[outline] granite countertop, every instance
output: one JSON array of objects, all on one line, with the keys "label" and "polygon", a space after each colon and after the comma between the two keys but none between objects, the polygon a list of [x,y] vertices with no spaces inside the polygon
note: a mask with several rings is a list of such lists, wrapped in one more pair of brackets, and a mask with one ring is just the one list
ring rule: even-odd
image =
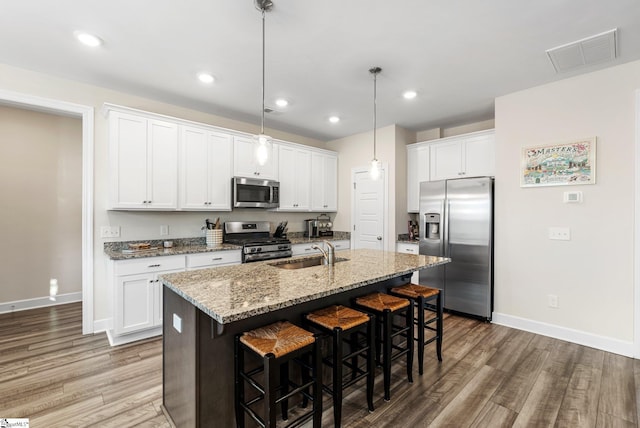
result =
[{"label": "granite countertop", "polygon": [[[240,250],[242,246],[224,243],[214,246],[206,246],[204,238],[180,238],[178,239],[171,239],[174,245],[170,248],[163,248],[163,244],[164,240],[147,240],[110,242],[104,243],[104,253],[112,260],[124,260],[151,257],[192,254],[208,252],[234,250]],[[350,239],[350,234],[347,232],[334,232],[334,237],[325,237],[313,238],[303,237],[301,232],[295,232],[290,234],[289,239],[292,245],[296,244]],[[135,242],[150,242],[152,249],[132,252],[127,252],[129,243]]]},{"label": "granite countertop", "polygon": [[[275,260],[161,275],[159,277],[163,284],[194,305],[221,324],[226,324],[261,314],[281,309],[382,281],[422,269],[448,263],[451,259],[440,257],[397,253],[375,250],[360,249],[354,250],[336,251],[336,258],[344,258],[348,260],[337,262],[333,267],[324,265],[292,270],[279,268],[271,265],[282,261]],[[308,255],[287,259],[288,262],[310,258]]]}]

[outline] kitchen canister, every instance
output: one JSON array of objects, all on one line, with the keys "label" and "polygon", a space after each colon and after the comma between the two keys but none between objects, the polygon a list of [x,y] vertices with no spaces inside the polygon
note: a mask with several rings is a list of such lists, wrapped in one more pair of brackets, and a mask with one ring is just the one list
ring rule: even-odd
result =
[{"label": "kitchen canister", "polygon": [[222,231],[223,233],[222,229],[207,229],[206,232],[206,245],[209,246],[214,246],[222,244],[223,236]]}]

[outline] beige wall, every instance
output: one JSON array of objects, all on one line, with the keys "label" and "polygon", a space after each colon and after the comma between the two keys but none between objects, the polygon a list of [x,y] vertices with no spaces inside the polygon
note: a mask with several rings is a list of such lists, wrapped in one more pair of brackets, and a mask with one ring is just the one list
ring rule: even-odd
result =
[{"label": "beige wall", "polygon": [[4,202],[0,224],[0,234],[2,241],[0,248],[0,302],[10,302],[49,296],[49,279],[58,278],[59,294],[81,292],[82,280],[81,250],[82,190],[82,149],[81,120],[14,108],[0,106],[0,193]]},{"label": "beige wall", "polygon": [[[633,341],[634,301],[633,278],[635,91],[640,88],[640,62],[634,62],[500,97],[496,101],[496,137],[495,290],[495,312],[628,342]],[[550,144],[591,136],[597,136],[597,185],[527,188],[519,188],[519,165],[522,146]],[[547,228],[554,226],[570,227],[571,241],[552,241],[547,238]],[[583,191],[583,204],[563,204],[563,192],[569,190]],[[559,306],[556,310],[547,306],[547,294],[558,295]]]},{"label": "beige wall", "polygon": [[[111,90],[58,78],[43,74],[0,64],[0,90],[14,92],[95,107],[94,187],[94,320],[103,320],[110,317],[111,292],[106,279],[106,258],[103,252],[104,239],[99,236],[100,226],[112,225],[121,227],[121,237],[116,240],[155,239],[163,239],[159,234],[159,225],[169,225],[170,234],[167,238],[174,238],[198,236],[204,218],[221,215],[223,220],[229,218],[230,213],[143,213],[107,211],[108,168],[107,122],[101,110],[105,102],[117,104],[152,112],[251,133],[259,132],[259,123],[252,124],[212,115]],[[291,230],[295,230],[297,224],[302,231],[302,220],[312,216],[303,214],[288,215],[275,213],[233,211],[233,218],[278,221],[285,218],[291,221]],[[265,131],[275,138],[318,147],[326,148],[323,142],[287,133],[279,132],[266,128]]]}]

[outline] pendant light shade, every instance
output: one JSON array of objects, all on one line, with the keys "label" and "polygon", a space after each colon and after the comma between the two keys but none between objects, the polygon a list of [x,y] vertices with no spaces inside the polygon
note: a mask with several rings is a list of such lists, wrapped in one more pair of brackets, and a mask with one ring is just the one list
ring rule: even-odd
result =
[{"label": "pendant light shade", "polygon": [[374,67],[368,70],[373,76],[374,89],[373,94],[373,158],[371,162],[370,175],[372,180],[377,180],[380,176],[381,171],[380,168],[380,163],[377,158],[376,153],[376,147],[377,109],[377,75],[383,70],[379,67]]},{"label": "pendant light shade", "polygon": [[255,0],[255,6],[262,14],[262,99],[261,122],[261,130],[259,135],[254,136],[254,154],[256,162],[261,166],[265,165],[269,160],[269,155],[272,149],[272,138],[264,133],[265,109],[265,14],[272,9],[274,3],[270,0]]}]

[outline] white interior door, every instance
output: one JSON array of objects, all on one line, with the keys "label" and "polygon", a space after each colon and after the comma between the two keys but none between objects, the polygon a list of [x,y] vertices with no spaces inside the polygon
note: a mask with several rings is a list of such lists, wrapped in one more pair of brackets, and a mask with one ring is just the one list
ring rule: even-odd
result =
[{"label": "white interior door", "polygon": [[376,180],[372,180],[368,171],[359,171],[354,174],[354,226],[353,230],[354,238],[353,243],[355,249],[365,248],[383,250],[384,248],[384,192],[386,179],[385,170],[382,170],[380,177]]}]

